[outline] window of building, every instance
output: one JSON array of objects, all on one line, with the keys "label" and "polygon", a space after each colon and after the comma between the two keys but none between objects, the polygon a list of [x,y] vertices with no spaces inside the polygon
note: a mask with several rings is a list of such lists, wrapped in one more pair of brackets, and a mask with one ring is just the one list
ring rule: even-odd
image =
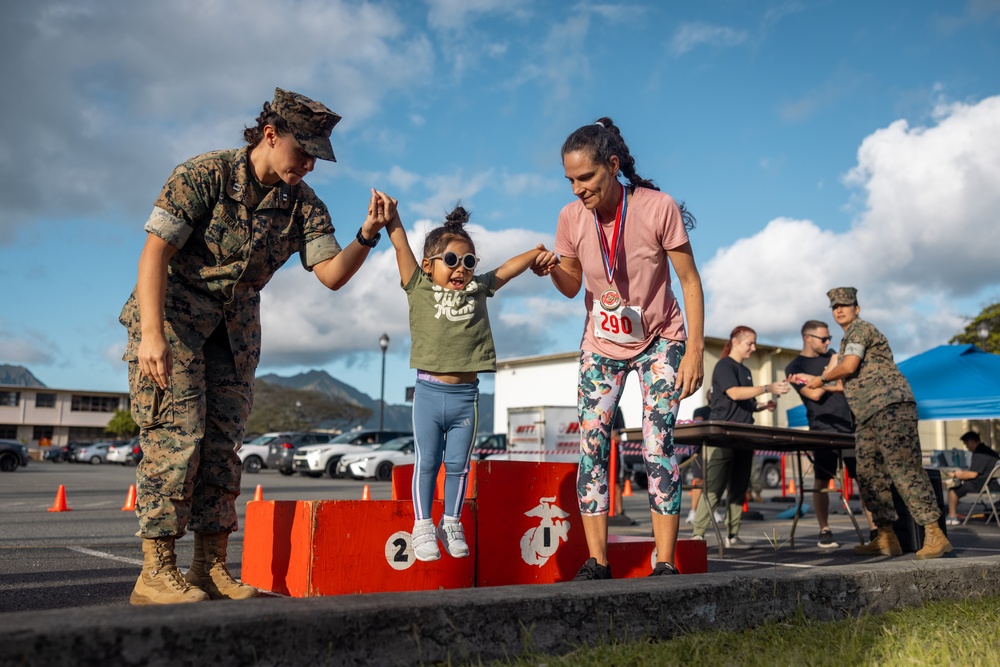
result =
[{"label": "window of building", "polygon": [[17,439],[17,425],[0,424],[0,438],[5,439]]},{"label": "window of building", "polygon": [[20,392],[10,391],[0,391],[0,406],[6,406],[15,407],[19,405],[20,399]]},{"label": "window of building", "polygon": [[119,397],[108,396],[73,395],[71,401],[71,410],[78,412],[101,412],[112,413],[119,408]]},{"label": "window of building", "polygon": [[35,404],[35,408],[54,408],[56,405],[56,394],[52,393],[36,393]]},{"label": "window of building", "polygon": [[33,431],[32,440],[39,441],[44,438],[51,440],[53,436],[54,428],[51,426],[34,426]]}]

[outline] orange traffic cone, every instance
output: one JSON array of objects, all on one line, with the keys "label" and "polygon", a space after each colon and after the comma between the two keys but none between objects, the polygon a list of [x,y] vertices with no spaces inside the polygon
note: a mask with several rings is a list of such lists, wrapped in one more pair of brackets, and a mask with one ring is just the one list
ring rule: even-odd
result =
[{"label": "orange traffic cone", "polygon": [[622,493],[623,498],[624,497],[633,495],[631,484],[629,479],[626,479]]},{"label": "orange traffic cone", "polygon": [[746,496],[744,502],[742,509],[742,512],[747,513],[749,512],[748,498],[747,500]]},{"label": "orange traffic cone", "polygon": [[834,479],[830,479],[828,485],[828,489],[832,491],[837,489],[836,488],[836,484]]},{"label": "orange traffic cone", "polygon": [[65,489],[64,485],[59,485],[53,507],[48,508],[48,512],[56,512],[71,511],[71,508],[67,507]]},{"label": "orange traffic cone", "polygon": [[262,485],[258,484],[254,494],[253,501],[263,501],[263,494]]},{"label": "orange traffic cone", "polygon": [[361,499],[364,501],[370,500],[370,492],[369,485],[365,484],[363,488],[362,495]]},{"label": "orange traffic cone", "polygon": [[121,509],[124,511],[136,511],[136,487],[134,484],[129,487],[127,494],[127,497],[124,505]]},{"label": "orange traffic cone", "polygon": [[796,493],[796,489],[795,485],[794,478],[791,478],[789,481],[787,493],[791,495]]}]

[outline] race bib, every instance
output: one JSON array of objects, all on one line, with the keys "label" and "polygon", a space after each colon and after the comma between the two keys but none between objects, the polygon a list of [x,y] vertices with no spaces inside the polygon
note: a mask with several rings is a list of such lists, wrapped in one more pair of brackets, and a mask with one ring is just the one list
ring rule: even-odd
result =
[{"label": "race bib", "polygon": [[591,315],[594,326],[594,332],[596,337],[623,344],[642,342],[645,338],[641,315],[641,308],[628,305],[624,305],[613,311],[604,310],[599,301],[595,300]]}]

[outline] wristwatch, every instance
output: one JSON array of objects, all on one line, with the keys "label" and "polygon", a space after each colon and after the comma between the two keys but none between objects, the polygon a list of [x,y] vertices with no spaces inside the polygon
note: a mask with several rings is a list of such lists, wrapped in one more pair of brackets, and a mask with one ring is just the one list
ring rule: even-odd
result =
[{"label": "wristwatch", "polygon": [[356,237],[357,242],[361,245],[369,248],[373,248],[377,245],[381,238],[381,232],[377,233],[371,240],[365,239],[362,233],[363,226],[358,231]]}]

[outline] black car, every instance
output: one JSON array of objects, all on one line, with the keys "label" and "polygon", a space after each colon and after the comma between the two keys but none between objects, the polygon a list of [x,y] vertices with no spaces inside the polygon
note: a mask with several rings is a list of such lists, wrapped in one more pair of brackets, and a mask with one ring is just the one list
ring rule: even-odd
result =
[{"label": "black car", "polygon": [[5,472],[11,472],[22,466],[27,466],[29,461],[28,451],[27,447],[16,440],[0,440],[0,471]]},{"label": "black car", "polygon": [[91,442],[73,441],[59,447],[51,446],[48,459],[54,462],[69,462],[75,460],[75,450],[79,448],[92,444]]},{"label": "black car", "polygon": [[294,475],[293,457],[296,450],[303,445],[328,443],[333,436],[327,433],[315,432],[293,432],[284,434],[285,437],[276,438],[269,443],[266,465],[269,468],[275,468],[283,475]]}]

